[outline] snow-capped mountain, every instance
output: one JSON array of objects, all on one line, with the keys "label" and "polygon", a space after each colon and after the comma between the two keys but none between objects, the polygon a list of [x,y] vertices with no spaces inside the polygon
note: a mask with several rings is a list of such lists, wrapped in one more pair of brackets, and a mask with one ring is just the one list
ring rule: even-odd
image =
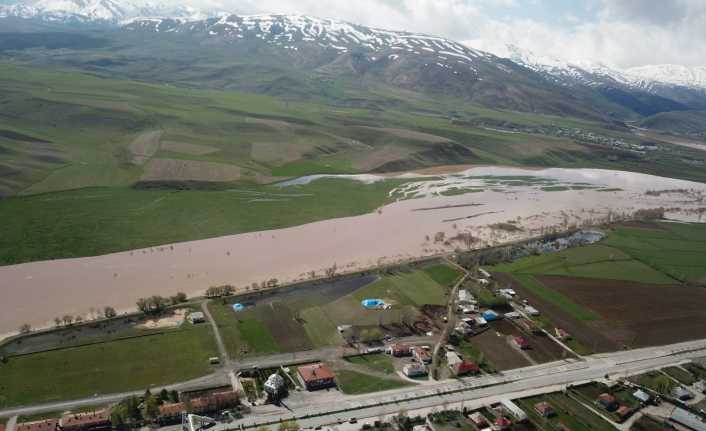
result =
[{"label": "snow-capped mountain", "polygon": [[652,65],[623,69],[607,66],[599,63],[585,62],[570,62],[555,57],[538,55],[528,50],[524,50],[512,45],[508,45],[506,57],[515,62],[534,71],[544,74],[551,79],[565,85],[580,84],[592,86],[600,86],[608,84],[617,84],[648,91],[652,90],[657,85],[677,86],[697,89],[706,89],[706,67],[695,67],[691,68],[679,65]]},{"label": "snow-capped mountain", "polygon": [[680,65],[666,64],[660,65],[652,65],[630,68],[624,71],[634,85],[638,85],[642,87],[648,86],[652,83],[656,82],[694,88],[706,89],[706,67],[688,67]]},{"label": "snow-capped mountain", "polygon": [[267,43],[296,51],[303,45],[313,44],[323,48],[332,49],[342,54],[356,50],[360,51],[375,52],[390,51],[387,58],[394,60],[400,56],[394,52],[431,56],[434,57],[436,65],[450,70],[461,69],[474,71],[473,62],[495,58],[492,54],[470,48],[464,45],[441,37],[378,29],[336,20],[297,15],[264,14],[246,16],[228,15],[196,22],[191,22],[180,19],[138,19],[126,24],[123,28],[128,31],[137,31],[203,34],[213,38],[236,41],[240,39],[255,38]]},{"label": "snow-capped mountain", "polygon": [[172,6],[162,3],[153,2],[145,0],[26,0],[12,2],[5,4],[0,4],[0,18],[13,17],[27,19],[38,19],[50,22],[67,22],[117,24],[140,17],[175,17],[194,20],[206,18],[206,14],[191,7],[179,6]]}]

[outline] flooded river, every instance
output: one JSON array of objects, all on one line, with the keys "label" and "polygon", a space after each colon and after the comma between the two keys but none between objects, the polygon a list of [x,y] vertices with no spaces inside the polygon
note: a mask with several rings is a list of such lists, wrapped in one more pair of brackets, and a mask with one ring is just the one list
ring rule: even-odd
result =
[{"label": "flooded river", "polygon": [[[283,229],[235,235],[91,257],[38,262],[0,267],[1,295],[0,334],[15,330],[23,323],[39,325],[65,313],[86,314],[91,309],[109,305],[122,310],[132,309],[137,298],[154,294],[171,295],[179,291],[195,295],[214,285],[231,284],[239,288],[273,278],[283,282],[307,279],[313,270],[320,277],[326,268],[336,265],[339,271],[351,271],[380,264],[467,248],[497,244],[538,235],[554,228],[576,227],[610,217],[614,219],[631,214],[636,210],[660,207],[667,208],[667,216],[676,220],[701,221],[706,205],[706,184],[624,172],[583,169],[576,170],[560,169],[532,170],[512,168],[479,167],[451,174],[427,176],[412,173],[400,177],[410,179],[389,194],[395,201],[370,214],[329,220]],[[346,176],[353,181],[385,181],[385,176]],[[299,184],[318,180],[319,176],[296,179]]]}]

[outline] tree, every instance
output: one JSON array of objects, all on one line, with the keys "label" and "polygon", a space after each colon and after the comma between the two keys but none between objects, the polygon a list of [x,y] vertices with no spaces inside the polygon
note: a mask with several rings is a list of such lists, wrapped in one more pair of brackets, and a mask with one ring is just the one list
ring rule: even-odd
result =
[{"label": "tree", "polygon": [[145,399],[143,403],[143,407],[142,414],[144,418],[151,421],[156,419],[159,414],[159,406],[160,404],[158,398],[150,393],[149,394],[149,390],[147,395],[146,393]]},{"label": "tree", "polygon": [[169,392],[166,390],[168,389],[163,388],[160,392],[158,396],[159,403],[162,404],[169,401]]},{"label": "tree", "polygon": [[21,325],[19,329],[20,334],[28,334],[30,331],[31,333],[31,327],[29,324],[25,323],[26,324]]},{"label": "tree", "polygon": [[83,322],[83,317],[79,315],[77,316],[76,316],[74,320],[76,324],[79,324]]},{"label": "tree", "polygon": [[333,265],[325,270],[325,274],[327,278],[333,278],[336,274],[337,269],[337,265],[335,262]]},{"label": "tree", "polygon": [[179,396],[177,391],[176,390],[172,390],[169,394],[169,400],[174,403],[180,402],[179,401]]},{"label": "tree", "polygon": [[106,318],[112,318],[116,316],[117,314],[114,308],[109,306],[106,306],[103,311],[104,314]]},{"label": "tree", "polygon": [[67,314],[62,317],[63,324],[67,326],[72,324],[73,320],[73,316]]},{"label": "tree", "polygon": [[143,298],[139,298],[136,303],[136,305],[139,311],[143,313],[148,313],[149,309],[149,305],[147,299]]},{"label": "tree", "polygon": [[57,327],[61,326],[62,322],[62,319],[59,317],[55,317],[54,320],[55,326]]}]

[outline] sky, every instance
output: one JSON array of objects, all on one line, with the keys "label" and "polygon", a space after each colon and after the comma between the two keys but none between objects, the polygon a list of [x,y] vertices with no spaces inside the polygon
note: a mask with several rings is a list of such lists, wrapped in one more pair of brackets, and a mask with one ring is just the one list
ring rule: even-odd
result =
[{"label": "sky", "polygon": [[382,28],[427,33],[442,36],[502,55],[507,53],[506,44],[512,44],[537,55],[554,57],[575,62],[584,61],[622,68],[668,63],[696,66],[706,66],[706,0],[188,0],[192,5],[244,14],[267,13],[294,13],[342,20]]}]

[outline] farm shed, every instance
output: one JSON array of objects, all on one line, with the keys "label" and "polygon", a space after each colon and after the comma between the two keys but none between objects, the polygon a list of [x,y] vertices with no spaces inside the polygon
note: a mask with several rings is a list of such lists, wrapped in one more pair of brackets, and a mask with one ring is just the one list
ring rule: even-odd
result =
[{"label": "farm shed", "polygon": [[506,399],[501,401],[500,404],[503,410],[504,410],[513,417],[516,421],[521,422],[527,420],[527,416],[525,412],[516,404],[510,400]]},{"label": "farm shed", "polygon": [[463,362],[460,356],[455,352],[451,351],[447,351],[446,354],[446,358],[448,366],[453,368],[456,364]]},{"label": "farm shed", "polygon": [[618,408],[618,404],[614,396],[607,393],[604,393],[598,396],[597,402],[606,410],[611,412],[616,410]]},{"label": "farm shed", "polygon": [[670,416],[670,420],[677,423],[682,425],[695,431],[706,431],[706,423],[698,416],[686,410],[676,407]]},{"label": "farm shed", "polygon": [[234,311],[239,312],[244,310],[245,308],[245,306],[241,303],[234,303],[232,307]]},{"label": "farm shed", "polygon": [[529,346],[529,342],[525,337],[519,336],[513,339],[515,345],[519,348],[523,350],[529,349],[530,345]]},{"label": "farm shed", "polygon": [[512,426],[512,422],[507,418],[501,416],[496,419],[493,428],[499,430],[504,430],[508,429]]},{"label": "farm shed", "polygon": [[525,308],[525,312],[531,316],[539,316],[540,314],[540,313],[537,309],[532,306],[528,305],[526,305]]},{"label": "farm shed", "polygon": [[633,393],[633,397],[644,403],[646,403],[650,401],[651,400],[651,396],[647,393],[644,391],[640,389],[639,389]]},{"label": "farm shed", "polygon": [[673,397],[678,399],[682,401],[689,400],[694,398],[694,395],[685,388],[682,386],[677,386],[672,389],[671,394]]}]

